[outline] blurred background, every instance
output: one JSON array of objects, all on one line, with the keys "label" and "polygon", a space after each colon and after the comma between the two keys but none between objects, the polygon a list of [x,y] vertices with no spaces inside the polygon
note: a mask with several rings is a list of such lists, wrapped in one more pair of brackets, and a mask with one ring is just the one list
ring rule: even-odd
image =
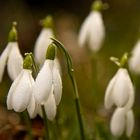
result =
[{"label": "blurred background", "polygon": [[[102,12],[106,31],[106,37],[102,48],[96,57],[96,63],[91,62],[91,53],[85,48],[80,48],[77,42],[77,38],[81,24],[89,13],[92,2],[92,0],[6,0],[0,2],[0,54],[3,50],[7,43],[9,31],[13,21],[17,21],[18,25],[17,27],[18,31],[19,46],[22,54],[33,51],[35,42],[42,28],[38,22],[49,14],[50,14],[54,17],[54,21],[56,36],[66,47],[72,57],[79,91],[81,104],[88,137],[89,140],[116,140],[116,138],[111,135],[109,127],[109,122],[112,111],[109,112],[104,109],[104,97],[106,86],[111,78],[117,70],[117,67],[109,60],[110,56],[121,57],[124,52],[130,52],[140,36],[140,0],[106,0],[102,1],[109,3],[109,9]],[[60,139],[72,140],[77,139],[78,128],[76,124],[75,108],[73,103],[72,88],[67,72],[66,64],[63,56],[60,56],[60,62],[62,66],[63,92],[62,101],[58,109],[58,127],[60,127],[59,138]],[[5,70],[5,74],[3,82],[0,85],[0,139],[26,139],[24,129],[24,125],[21,125],[22,119],[19,115],[11,111],[7,111],[5,102],[7,94],[11,84],[11,82],[7,75],[7,70]],[[135,140],[139,140],[140,136],[139,132],[140,124],[140,111],[139,107],[140,93],[140,77],[136,77],[136,100],[134,108],[136,123],[133,135],[130,139]],[[38,117],[34,120],[32,120],[34,131],[38,134],[42,126],[42,120]],[[128,139],[123,136],[122,140]],[[10,130],[11,134],[8,134]]]}]

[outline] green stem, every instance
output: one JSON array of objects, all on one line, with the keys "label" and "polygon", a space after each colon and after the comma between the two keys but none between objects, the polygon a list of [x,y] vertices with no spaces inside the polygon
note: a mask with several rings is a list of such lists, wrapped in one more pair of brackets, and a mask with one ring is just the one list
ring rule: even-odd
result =
[{"label": "green stem", "polygon": [[68,73],[71,80],[72,84],[74,90],[73,93],[75,104],[77,116],[80,130],[81,138],[81,140],[85,140],[84,124],[83,123],[81,110],[78,91],[76,80],[75,78],[74,71],[72,61],[70,56],[67,52],[64,47],[60,42],[55,39],[51,38],[52,39],[54,44],[62,50],[65,56],[67,61],[66,60],[68,68]]},{"label": "green stem", "polygon": [[29,137],[30,140],[33,140],[32,130],[31,121],[29,116],[27,110],[23,112],[24,117],[25,121],[26,125],[27,124],[28,133]]},{"label": "green stem", "polygon": [[43,117],[44,124],[45,130],[44,135],[45,133],[45,140],[50,140],[49,133],[48,125],[47,120],[46,112],[45,111],[45,107],[43,106],[41,106]]}]

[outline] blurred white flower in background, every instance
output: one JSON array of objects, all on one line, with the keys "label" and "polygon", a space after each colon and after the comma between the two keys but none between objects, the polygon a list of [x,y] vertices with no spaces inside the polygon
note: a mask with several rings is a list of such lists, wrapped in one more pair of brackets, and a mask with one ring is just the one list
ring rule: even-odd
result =
[{"label": "blurred white flower in background", "polygon": [[[52,42],[50,38],[53,37],[54,37],[53,24],[53,20],[51,16],[50,15],[48,16],[43,20],[42,21],[42,25],[43,27],[41,32],[39,36],[36,41],[35,45],[34,52],[35,59],[38,65],[39,64],[41,66],[43,65],[46,59],[46,52],[48,47],[51,43]],[[59,70],[61,74],[61,69],[60,64],[58,58],[55,58],[55,64]]]},{"label": "blurred white flower in background", "polygon": [[102,15],[100,11],[105,8],[104,7],[103,3],[99,0],[96,0],[93,4],[92,10],[83,23],[80,30],[78,41],[80,46],[82,47],[87,45],[90,49],[91,50],[94,52],[98,52],[102,46],[105,36],[105,29],[103,21]]},{"label": "blurred white flower in background", "polygon": [[51,42],[50,37],[53,37],[53,32],[51,28],[43,28],[38,38],[37,39],[36,44],[35,42],[35,46],[34,55],[36,60],[38,64],[42,65],[43,64],[45,60],[46,52],[48,46]]},{"label": "blurred white flower in background", "polygon": [[138,41],[134,47],[132,51],[132,54],[130,55],[132,55],[129,60],[129,67],[132,72],[136,74],[140,74],[140,40],[138,40]]}]

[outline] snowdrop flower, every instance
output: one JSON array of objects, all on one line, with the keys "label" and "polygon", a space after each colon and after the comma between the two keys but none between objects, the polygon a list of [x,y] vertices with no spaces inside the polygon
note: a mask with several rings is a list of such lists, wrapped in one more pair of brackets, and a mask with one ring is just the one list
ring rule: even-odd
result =
[{"label": "snowdrop flower", "polygon": [[105,94],[105,107],[108,109],[110,109],[114,103],[117,107],[124,107],[124,106],[129,109],[131,108],[134,102],[134,88],[131,80],[128,73],[127,69],[123,68],[119,68],[117,72],[113,78],[112,78],[107,87]]},{"label": "snowdrop flower", "polygon": [[129,60],[129,66],[130,70],[136,74],[140,74],[140,59],[139,61],[140,53],[140,41],[139,39],[135,46],[133,50],[132,51],[132,55],[130,59]]},{"label": "snowdrop flower", "polygon": [[[33,97],[32,99],[33,94],[32,93],[34,84],[34,80],[32,76],[31,65],[30,61],[27,60],[30,60],[29,56],[26,56],[23,64],[23,68],[22,70],[18,76],[14,81],[12,84],[10,89],[8,93],[7,100],[7,107],[9,110],[13,109],[17,112],[21,112],[28,108],[29,104],[30,106],[30,101],[32,101]],[[30,108],[29,109],[30,111]]]},{"label": "snowdrop flower", "polygon": [[0,82],[1,82],[3,77],[4,71],[6,64],[7,64],[8,73],[12,81],[13,80],[18,76],[18,75],[22,69],[23,61],[23,59],[18,46],[17,39],[17,33],[15,27],[15,26],[14,24],[9,34],[9,41],[5,49],[2,53],[0,57]]},{"label": "snowdrop flower", "polygon": [[130,137],[133,131],[134,125],[134,115],[132,110],[126,110],[126,108],[117,108],[114,113],[112,117],[110,126],[111,130],[111,131],[113,135],[118,137],[122,135],[125,130],[126,130],[126,133],[127,137]]},{"label": "snowdrop flower", "polygon": [[62,83],[59,71],[55,65],[54,66],[55,50],[55,46],[54,44],[50,44],[47,50],[46,59],[40,71],[37,76],[35,81],[34,92],[35,97],[36,101],[39,105],[44,105],[45,107],[46,113],[49,119],[52,120],[54,117],[56,113],[56,104],[57,106],[60,102],[62,94]]},{"label": "snowdrop flower", "polygon": [[51,16],[47,16],[43,21],[43,23],[42,23],[44,27],[41,32],[38,38],[37,39],[36,43],[35,44],[35,48],[34,52],[35,58],[38,64],[42,65],[44,63],[46,54],[47,48],[51,42],[50,37],[51,37],[55,36],[53,34],[52,25],[53,27],[52,23],[53,24],[52,18]]},{"label": "snowdrop flower", "polygon": [[101,13],[100,12],[101,9],[103,9],[103,5],[104,6],[101,1],[98,0],[93,3],[93,9],[83,23],[81,27],[78,40],[79,44],[81,47],[87,45],[88,45],[90,49],[94,52],[98,52],[102,46],[103,41],[105,37],[105,29]]}]

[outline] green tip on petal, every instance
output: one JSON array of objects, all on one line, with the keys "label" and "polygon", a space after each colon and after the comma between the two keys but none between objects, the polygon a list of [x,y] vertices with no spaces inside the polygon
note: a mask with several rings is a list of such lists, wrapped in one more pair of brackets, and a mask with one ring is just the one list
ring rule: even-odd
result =
[{"label": "green tip on petal", "polygon": [[9,33],[8,42],[13,42],[17,41],[17,32],[16,28],[17,24],[18,23],[14,22],[12,23],[12,27]]},{"label": "green tip on petal", "polygon": [[109,7],[110,6],[106,3],[102,3],[102,1],[100,0],[96,0],[92,3],[91,10],[95,11],[99,11],[108,9]]},{"label": "green tip on petal", "polygon": [[55,59],[56,51],[56,45],[53,43],[52,43],[48,46],[46,54],[46,59],[54,60]]},{"label": "green tip on petal", "polygon": [[23,68],[26,69],[30,69],[31,71],[33,64],[33,62],[31,54],[33,53],[25,53],[25,57],[23,63]]},{"label": "green tip on petal", "polygon": [[40,21],[41,25],[45,28],[53,28],[53,20],[52,16],[48,15],[46,18]]}]

